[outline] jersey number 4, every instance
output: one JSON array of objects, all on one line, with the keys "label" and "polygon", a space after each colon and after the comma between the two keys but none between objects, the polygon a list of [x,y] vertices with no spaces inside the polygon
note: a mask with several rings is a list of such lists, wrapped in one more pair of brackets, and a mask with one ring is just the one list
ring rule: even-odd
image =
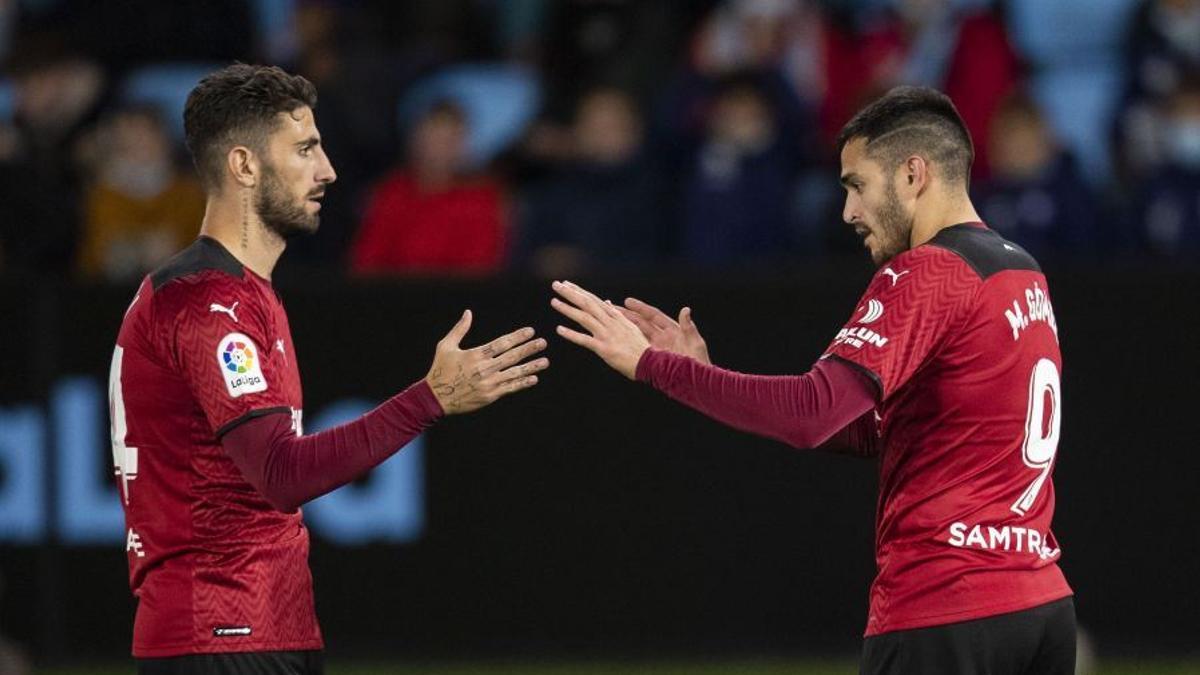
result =
[{"label": "jersey number 4", "polygon": [[1060,373],[1054,362],[1048,359],[1039,359],[1031,374],[1024,442],[1022,448],[1023,461],[1029,467],[1039,471],[1038,475],[1021,496],[1011,507],[1011,511],[1024,516],[1032,507],[1049,477],[1056,454],[1060,431],[1061,407]]},{"label": "jersey number 4", "polygon": [[112,451],[116,477],[121,481],[122,495],[125,503],[129,504],[129,483],[136,478],[138,470],[138,448],[126,446],[127,424],[121,377],[123,354],[123,347],[117,346],[114,352],[110,370],[109,385],[109,395]]}]

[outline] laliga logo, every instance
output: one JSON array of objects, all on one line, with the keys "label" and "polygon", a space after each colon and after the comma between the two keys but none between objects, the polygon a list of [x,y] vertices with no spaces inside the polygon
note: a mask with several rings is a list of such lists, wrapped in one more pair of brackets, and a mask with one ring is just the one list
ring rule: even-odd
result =
[{"label": "laliga logo", "polygon": [[230,341],[226,346],[223,355],[223,360],[226,369],[234,373],[243,374],[249,371],[254,365],[254,357],[252,348],[243,342],[237,341]]},{"label": "laliga logo", "polygon": [[882,302],[876,299],[870,299],[867,304],[863,314],[856,323],[865,324],[873,323],[883,316],[884,307]]}]

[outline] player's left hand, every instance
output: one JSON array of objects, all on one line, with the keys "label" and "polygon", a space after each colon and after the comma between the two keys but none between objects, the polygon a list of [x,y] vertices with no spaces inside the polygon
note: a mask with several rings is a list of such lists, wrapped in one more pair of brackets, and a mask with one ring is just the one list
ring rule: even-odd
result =
[{"label": "player's left hand", "polygon": [[550,303],[556,310],[585,329],[585,333],[561,325],[557,327],[557,333],[564,338],[595,353],[610,366],[631,380],[635,379],[637,365],[642,355],[651,345],[638,327],[610,302],[600,300],[597,296],[570,282],[554,281],[551,288],[562,298],[553,298]]},{"label": "player's left hand", "polygon": [[464,349],[460,346],[471,325],[473,316],[469,308],[444,338],[437,343],[433,364],[425,379],[446,414],[456,414],[474,411],[491,403],[502,397],[535,386],[538,381],[537,373],[547,368],[550,363],[546,357],[525,361],[546,348],[546,341],[541,338],[534,339],[535,331],[530,327],[521,328],[479,347]]}]

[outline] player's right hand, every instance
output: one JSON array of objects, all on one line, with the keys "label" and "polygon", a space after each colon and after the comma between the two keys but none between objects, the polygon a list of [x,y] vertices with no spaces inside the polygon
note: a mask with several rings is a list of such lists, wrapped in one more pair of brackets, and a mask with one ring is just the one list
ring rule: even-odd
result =
[{"label": "player's right hand", "polygon": [[617,308],[638,327],[654,349],[670,352],[690,357],[706,364],[711,364],[706,342],[700,334],[694,321],[689,307],[682,308],[676,321],[656,307],[635,298],[629,297],[624,302],[624,307]]},{"label": "player's right hand", "polygon": [[549,363],[547,357],[525,362],[529,357],[542,351],[547,345],[543,338],[534,339],[534,329],[527,327],[519,329],[481,346],[464,350],[460,346],[472,323],[472,313],[467,309],[458,322],[437,345],[432,366],[425,379],[447,415],[470,412],[485,406],[506,395],[534,386],[538,380],[536,373],[547,368]]}]

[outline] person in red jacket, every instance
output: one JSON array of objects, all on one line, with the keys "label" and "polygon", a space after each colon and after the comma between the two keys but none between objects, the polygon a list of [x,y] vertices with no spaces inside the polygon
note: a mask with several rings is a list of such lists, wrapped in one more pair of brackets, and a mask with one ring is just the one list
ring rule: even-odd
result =
[{"label": "person in red jacket", "polygon": [[489,178],[467,178],[462,174],[468,129],[465,112],[454,102],[442,101],[432,106],[416,123],[409,138],[409,164],[384,177],[372,190],[366,206],[364,218],[351,251],[350,269],[357,274],[432,273],[490,273],[499,270],[504,262],[509,230],[501,185]]}]

